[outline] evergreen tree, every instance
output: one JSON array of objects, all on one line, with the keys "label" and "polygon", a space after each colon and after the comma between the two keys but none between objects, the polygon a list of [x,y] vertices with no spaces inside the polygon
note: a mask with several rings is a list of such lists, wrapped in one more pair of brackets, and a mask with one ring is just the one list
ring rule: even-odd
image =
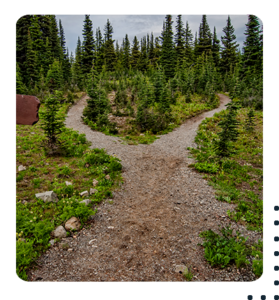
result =
[{"label": "evergreen tree", "polygon": [[189,27],[188,21],[186,22],[185,39],[185,58],[188,64],[188,65],[192,64],[194,59],[193,54],[193,36],[191,31]]},{"label": "evergreen tree", "polygon": [[137,66],[139,70],[143,72],[147,70],[148,63],[147,48],[146,37],[144,36],[141,40],[141,53],[138,61],[138,65]]},{"label": "evergreen tree", "polygon": [[246,35],[246,40],[244,41],[243,56],[243,65],[244,73],[248,68],[252,69],[258,73],[262,73],[262,60],[261,62],[262,56],[262,39],[259,20],[256,16],[252,15],[248,15],[248,22],[246,25],[246,30],[244,34]]},{"label": "evergreen tree", "polygon": [[90,73],[91,70],[93,65],[94,54],[95,46],[95,42],[93,34],[92,22],[89,15],[85,15],[84,25],[83,30],[83,34],[82,55],[82,69],[84,73]]},{"label": "evergreen tree", "polygon": [[100,29],[99,26],[96,30],[96,52],[100,51],[100,50],[102,46],[104,41],[103,40],[102,34]]},{"label": "evergreen tree", "polygon": [[198,55],[201,55],[204,51],[206,55],[212,48],[212,35],[208,24],[206,15],[203,15],[202,17],[202,21],[199,28],[199,32],[198,45],[197,44],[198,50]]},{"label": "evergreen tree", "polygon": [[225,106],[229,107],[225,117],[222,121],[220,121],[218,125],[222,128],[222,131],[218,133],[219,138],[215,143],[215,150],[216,154],[220,157],[228,157],[234,152],[232,143],[236,141],[238,137],[239,134],[238,129],[239,121],[237,121],[236,117],[239,106],[237,102],[231,102]]},{"label": "evergreen tree", "polygon": [[31,37],[30,31],[28,31],[28,41],[26,57],[25,65],[27,78],[27,86],[30,87],[34,87],[38,79],[38,71],[37,54],[35,50],[33,48],[33,43]]},{"label": "evergreen tree", "polygon": [[50,15],[50,32],[49,41],[52,52],[53,58],[57,60],[61,59],[61,47],[59,39],[59,33],[58,29],[55,15]]},{"label": "evergreen tree", "polygon": [[66,50],[65,43],[66,45],[64,31],[61,20],[59,18],[59,30],[60,44],[62,51],[62,59],[64,59],[64,57],[66,54]]},{"label": "evergreen tree", "polygon": [[123,63],[124,69],[129,70],[130,66],[130,43],[128,37],[128,36],[126,33],[123,47]]},{"label": "evergreen tree", "polygon": [[55,60],[48,71],[46,79],[46,82],[51,92],[53,92],[60,89],[62,85],[63,76],[60,62],[57,60]]},{"label": "evergreen tree", "polygon": [[82,55],[81,42],[79,37],[78,36],[77,46],[75,52],[75,61],[73,65],[73,68],[74,80],[77,84],[80,90],[82,89],[83,85],[83,80],[82,63]]},{"label": "evergreen tree", "polygon": [[16,24],[16,60],[20,69],[22,77],[22,79],[26,85],[28,81],[26,59],[27,56],[28,40],[29,35],[28,32],[31,25],[31,21],[33,17],[32,15],[25,15],[18,20]]},{"label": "evergreen tree", "polygon": [[255,126],[255,118],[254,109],[252,108],[250,108],[248,113],[247,115],[247,119],[245,121],[245,129],[249,132],[253,131]]},{"label": "evergreen tree", "polygon": [[221,39],[223,46],[221,49],[221,56],[220,67],[223,73],[230,72],[231,68],[234,70],[236,66],[238,61],[237,52],[237,48],[240,44],[237,44],[236,37],[234,34],[234,29],[231,23],[230,15],[229,17],[228,15],[227,23],[226,27],[223,28],[223,32],[225,33],[224,37],[221,37]]},{"label": "evergreen tree", "polygon": [[215,65],[217,67],[219,66],[220,58],[220,40],[218,40],[216,32],[216,28],[214,26],[214,31],[212,45],[212,54]]},{"label": "evergreen tree", "polygon": [[130,60],[131,66],[134,70],[135,69],[137,68],[138,62],[141,55],[141,53],[139,49],[139,44],[136,36],[135,36],[133,41],[133,45],[131,55],[131,62]]},{"label": "evergreen tree", "polygon": [[16,93],[19,94],[26,94],[26,88],[24,84],[23,83],[21,74],[19,65],[17,62],[16,67]]},{"label": "evergreen tree", "polygon": [[163,28],[162,37],[162,48],[161,52],[160,61],[165,73],[167,79],[174,77],[175,69],[175,56],[173,38],[172,23],[173,23],[171,15],[167,15],[165,18],[165,28]]},{"label": "evergreen tree", "polygon": [[108,19],[104,29],[105,33],[105,43],[104,47],[105,61],[106,70],[109,71],[114,71],[115,67],[116,60],[116,56],[115,52],[114,45],[113,46],[114,41],[112,38],[113,28],[110,23]]},{"label": "evergreen tree", "polygon": [[51,154],[56,154],[58,153],[57,148],[59,146],[63,146],[60,139],[59,135],[62,133],[65,126],[64,124],[64,120],[60,117],[59,118],[60,100],[59,102],[60,95],[59,93],[55,93],[55,95],[52,95],[45,100],[45,109],[41,114],[42,124],[41,122],[41,127],[44,131],[47,139],[47,148],[51,148],[51,152],[48,153]]},{"label": "evergreen tree", "polygon": [[148,59],[149,57],[150,65],[153,66],[154,66],[155,51],[154,40],[153,32],[152,31],[149,45]]},{"label": "evergreen tree", "polygon": [[181,15],[178,15],[177,18],[176,30],[176,34],[174,39],[175,43],[176,57],[177,63],[181,68],[184,59],[185,57],[185,31],[183,25],[184,27],[181,17]]},{"label": "evergreen tree", "polygon": [[44,61],[43,60],[43,56],[45,52],[45,45],[43,40],[42,35],[38,21],[38,17],[35,15],[34,15],[31,22],[30,31],[30,36],[32,40],[32,48],[35,52],[37,57],[37,65],[38,67],[43,65]]}]

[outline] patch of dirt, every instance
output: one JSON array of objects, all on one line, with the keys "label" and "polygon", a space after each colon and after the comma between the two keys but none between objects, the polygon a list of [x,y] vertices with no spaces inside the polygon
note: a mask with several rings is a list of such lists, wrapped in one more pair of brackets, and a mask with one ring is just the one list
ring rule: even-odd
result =
[{"label": "patch of dirt", "polygon": [[[114,154],[122,160],[124,183],[120,189],[114,192],[113,203],[105,201],[98,207],[98,212],[91,221],[91,225],[77,233],[75,237],[64,238],[61,242],[70,245],[67,250],[62,249],[55,245],[39,258],[38,263],[42,267],[29,271],[29,280],[56,281],[184,281],[183,276],[175,271],[176,266],[182,264],[190,268],[194,274],[193,281],[250,281],[255,279],[250,267],[238,270],[232,266],[225,269],[212,268],[205,260],[203,255],[204,249],[196,244],[203,242],[198,233],[209,229],[218,232],[218,226],[225,226],[231,223],[226,213],[227,209],[232,209],[233,205],[215,200],[215,191],[200,174],[187,166],[194,163],[193,159],[188,157],[189,153],[186,148],[195,146],[194,139],[199,123],[206,117],[211,117],[215,113],[225,108],[225,104],[229,102],[229,98],[220,94],[221,104],[219,108],[188,120],[173,132],[162,136],[151,145],[123,145],[117,137],[107,136],[99,132],[93,131],[81,121],[81,115],[86,102],[86,97],[70,109],[66,121],[67,126],[86,134],[87,139],[92,142],[92,148],[105,148],[110,155]],[[258,233],[249,231],[242,225],[233,223],[232,228],[240,231],[252,241],[256,241],[262,236]]]}]

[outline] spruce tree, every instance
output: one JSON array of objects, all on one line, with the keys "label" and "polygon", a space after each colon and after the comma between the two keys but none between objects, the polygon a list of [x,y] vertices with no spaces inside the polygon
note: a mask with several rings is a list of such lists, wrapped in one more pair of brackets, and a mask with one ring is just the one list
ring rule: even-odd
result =
[{"label": "spruce tree", "polygon": [[141,53],[139,49],[139,44],[136,36],[135,36],[133,41],[133,45],[131,53],[131,62],[130,60],[131,66],[134,69],[138,68],[137,67],[138,63]]},{"label": "spruce tree", "polygon": [[58,90],[62,87],[63,75],[61,65],[61,63],[57,60],[55,60],[48,70],[46,78],[46,82],[51,92],[55,92],[53,91]]},{"label": "spruce tree", "polygon": [[214,26],[214,31],[212,43],[212,54],[215,66],[217,67],[219,66],[220,58],[220,40],[218,40],[216,32],[216,28]]},{"label": "spruce tree", "polygon": [[188,21],[186,22],[185,37],[185,58],[188,65],[192,64],[194,59],[193,54],[193,36],[189,26]]},{"label": "spruce tree", "polygon": [[108,18],[104,29],[105,33],[105,42],[104,46],[105,62],[106,70],[109,71],[114,71],[115,67],[116,60],[116,56],[115,52],[114,45],[113,46],[114,41],[112,38],[113,28],[109,20]]},{"label": "spruce tree", "polygon": [[21,74],[19,65],[17,62],[16,67],[16,93],[19,94],[27,94],[27,91],[25,85],[23,83]]},{"label": "spruce tree", "polygon": [[246,38],[244,42],[243,53],[243,67],[244,73],[248,68],[252,69],[258,73],[262,73],[262,64],[261,60],[262,56],[261,50],[262,52],[262,39],[259,20],[256,16],[252,15],[248,15],[248,22],[246,25],[246,30],[244,34],[246,35]]},{"label": "spruce tree", "polygon": [[18,20],[16,24],[16,60],[19,66],[21,73],[23,81],[26,85],[28,83],[27,68],[26,62],[28,43],[28,34],[29,28],[31,25],[31,21],[33,17],[32,15],[25,15]]},{"label": "spruce tree", "polygon": [[28,40],[26,56],[25,66],[27,78],[27,86],[30,87],[34,87],[36,82],[38,81],[38,63],[37,54],[35,50],[33,48],[33,43],[31,37],[30,31],[28,31]]},{"label": "spruce tree", "polygon": [[94,56],[95,44],[95,39],[94,41],[92,22],[90,19],[90,15],[85,15],[84,25],[83,29],[83,33],[82,54],[82,69],[84,73],[90,73],[91,69],[92,69]]},{"label": "spruce tree", "polygon": [[176,34],[174,38],[175,43],[176,57],[177,64],[180,68],[182,65],[183,61],[185,57],[185,34],[184,25],[181,18],[183,16],[179,15],[177,17],[176,32]]},{"label": "spruce tree", "polygon": [[163,28],[162,37],[161,35],[162,42],[162,46],[160,60],[162,67],[164,70],[167,79],[174,77],[175,71],[175,56],[173,38],[172,23],[173,23],[171,15],[167,15],[165,18],[165,22],[164,24],[165,28]]},{"label": "spruce tree", "polygon": [[58,29],[55,15],[50,15],[50,35],[49,40],[50,46],[52,50],[52,54],[54,59],[59,60],[61,59],[61,47],[59,39],[59,33]]},{"label": "spruce tree", "polygon": [[237,49],[239,45],[236,40],[236,36],[234,34],[234,29],[231,23],[230,15],[229,17],[228,15],[227,23],[226,27],[222,28],[225,35],[221,37],[221,39],[223,46],[221,49],[221,56],[220,67],[223,73],[230,72],[232,68],[232,70],[234,70],[238,62]]},{"label": "spruce tree", "polygon": [[155,51],[154,38],[153,33],[152,31],[149,45],[149,50],[148,55],[149,61],[151,66],[154,66]]},{"label": "spruce tree", "polygon": [[146,37],[144,36],[141,40],[141,49],[140,53],[141,53],[138,61],[138,65],[137,66],[140,71],[145,72],[147,69],[148,63],[147,48]]},{"label": "spruce tree", "polygon": [[128,36],[126,33],[123,47],[123,65],[125,70],[129,70],[130,66],[130,43],[128,37]]},{"label": "spruce tree", "polygon": [[237,102],[233,101],[226,105],[228,108],[227,107],[227,112],[223,120],[219,122],[218,126],[222,127],[222,131],[218,133],[219,139],[215,141],[215,146],[214,148],[217,155],[218,156],[222,158],[231,156],[234,153],[233,144],[237,139],[239,134],[238,130],[239,122],[236,118],[238,109],[239,109],[239,106]]},{"label": "spruce tree", "polygon": [[247,119],[245,121],[245,128],[248,132],[252,132],[254,130],[255,124],[255,118],[254,109],[252,108],[250,108],[248,113],[247,115]]},{"label": "spruce tree", "polygon": [[199,32],[198,45],[197,44],[198,50],[198,55],[201,55],[204,51],[207,55],[212,48],[212,35],[208,24],[206,15],[203,15],[202,17],[202,21],[199,28]]}]

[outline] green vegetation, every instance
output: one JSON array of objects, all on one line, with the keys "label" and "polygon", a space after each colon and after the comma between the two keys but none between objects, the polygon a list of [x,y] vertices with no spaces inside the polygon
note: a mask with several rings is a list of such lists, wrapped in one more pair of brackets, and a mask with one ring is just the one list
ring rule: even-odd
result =
[{"label": "green vegetation", "polygon": [[[262,167],[263,159],[263,133],[262,128],[263,122],[262,118],[264,114],[260,111],[253,111],[253,130],[247,130],[247,115],[250,114],[251,109],[243,108],[239,108],[235,116],[236,120],[234,128],[237,137],[234,141],[230,140],[230,148],[229,155],[225,156],[217,152],[214,143],[222,131],[220,124],[227,122],[230,111],[223,111],[214,115],[212,118],[208,118],[201,123],[195,140],[197,144],[197,149],[189,149],[197,161],[193,166],[200,172],[203,172],[205,177],[216,190],[216,199],[237,204],[234,210],[228,210],[227,213],[231,220],[246,225],[248,230],[262,231],[263,221],[263,202],[262,198],[263,178],[263,171]],[[203,232],[201,236],[205,238],[207,242],[202,245],[205,247],[205,257],[212,264],[223,266],[231,262],[235,262],[238,268],[244,262],[248,254],[251,249],[245,244],[240,250],[241,240],[244,240],[238,236],[233,237],[228,229],[222,228],[223,237],[221,237],[211,231]],[[260,277],[262,270],[262,248],[257,247],[250,255],[255,259],[253,262],[253,270],[256,275]],[[227,251],[230,247],[231,254]]]},{"label": "green vegetation", "polygon": [[[107,198],[112,198],[111,191],[118,187],[121,181],[121,174],[122,166],[119,159],[107,155],[103,149],[89,149],[89,145],[84,135],[70,129],[63,127],[59,136],[65,150],[62,154],[50,155],[49,151],[42,151],[42,145],[45,138],[45,134],[41,127],[44,121],[43,119],[33,126],[17,125],[17,165],[26,165],[26,170],[17,173],[17,201],[16,208],[17,264],[17,273],[21,279],[27,280],[27,270],[38,256],[49,247],[50,234],[58,225],[62,225],[70,218],[74,216],[80,220],[83,226],[87,221],[88,217],[96,213],[98,203]],[[46,202],[36,198],[34,194],[52,190],[58,195],[58,203]],[[95,188],[98,192],[85,198],[92,200],[88,207],[79,202],[84,199],[79,194],[85,190],[90,190],[94,178],[99,182]],[[64,122],[65,114],[70,104],[65,103],[58,106],[57,115]],[[40,114],[46,114],[48,99],[45,104],[40,107]],[[66,185],[65,181],[70,181],[73,185]],[[108,173],[111,179],[104,179]]]}]

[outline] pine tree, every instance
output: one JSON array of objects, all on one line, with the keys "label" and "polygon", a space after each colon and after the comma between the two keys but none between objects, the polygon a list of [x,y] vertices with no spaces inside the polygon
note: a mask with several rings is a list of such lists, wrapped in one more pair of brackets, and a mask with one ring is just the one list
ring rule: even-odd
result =
[{"label": "pine tree", "polygon": [[247,115],[247,119],[245,121],[245,128],[248,132],[252,132],[254,130],[255,124],[255,118],[254,109],[252,108],[251,107]]},{"label": "pine tree", "polygon": [[206,55],[208,53],[212,48],[212,35],[208,24],[206,15],[203,15],[202,17],[202,21],[199,28],[199,32],[198,45],[197,44],[198,50],[198,55],[201,55],[204,51]]},{"label": "pine tree", "polygon": [[258,73],[262,73],[262,64],[261,59],[262,55],[261,50],[262,52],[262,39],[259,20],[256,16],[252,15],[248,15],[248,22],[246,25],[246,30],[244,34],[246,35],[246,40],[244,41],[243,54],[243,65],[244,73],[248,68],[252,69],[256,72]]},{"label": "pine tree", "polygon": [[133,45],[131,55],[131,66],[134,70],[135,68],[136,70],[138,63],[141,53],[139,49],[139,44],[136,36],[135,36],[133,41]]},{"label": "pine tree", "polygon": [[58,90],[62,87],[63,73],[62,75],[61,63],[57,60],[55,60],[51,66],[47,73],[46,82],[51,92],[55,92],[53,91]]},{"label": "pine tree", "polygon": [[25,65],[27,78],[27,86],[30,87],[34,87],[38,79],[38,63],[37,54],[35,50],[33,48],[33,43],[31,37],[30,31],[28,31],[28,41],[26,57]]},{"label": "pine tree", "polygon": [[155,51],[154,40],[153,32],[152,31],[149,45],[148,59],[149,57],[150,65],[153,66],[154,66]]},{"label": "pine tree", "polygon": [[59,93],[55,93],[55,95],[52,95],[45,100],[45,109],[41,114],[42,123],[41,124],[41,128],[43,129],[46,136],[47,142],[47,148],[51,148],[51,152],[48,153],[50,154],[56,154],[58,153],[57,149],[59,146],[63,146],[59,137],[61,133],[62,133],[65,126],[64,124],[64,120],[59,117],[59,113],[58,112],[60,108]]},{"label": "pine tree", "polygon": [[228,157],[236,151],[233,150],[233,146],[232,143],[236,141],[238,137],[239,133],[238,131],[239,121],[237,121],[236,117],[239,106],[237,102],[231,102],[225,106],[229,107],[228,108],[227,114],[226,114],[224,119],[223,120],[219,122],[218,126],[222,127],[222,131],[218,133],[219,139],[215,142],[215,146],[214,148],[217,155],[222,158],[223,157]]},{"label": "pine tree", "polygon": [[33,17],[32,15],[25,15],[18,20],[16,24],[16,60],[19,66],[24,83],[27,84],[28,82],[26,59],[27,55],[28,41],[28,34],[29,28],[31,25],[31,21]]},{"label": "pine tree", "polygon": [[113,46],[114,41],[112,38],[113,28],[110,22],[109,23],[109,19],[107,19],[107,22],[104,29],[105,33],[105,42],[104,46],[105,62],[106,70],[109,71],[114,71],[115,67],[116,60],[116,56],[115,52],[114,45]]},{"label": "pine tree", "polygon": [[221,56],[220,67],[223,73],[230,72],[231,68],[234,70],[237,64],[238,60],[237,53],[237,49],[239,45],[236,40],[236,36],[234,34],[234,29],[231,23],[230,15],[229,17],[228,15],[227,23],[226,27],[223,28],[223,32],[225,33],[225,37],[221,37],[221,39],[223,46],[221,49]]},{"label": "pine tree", "polygon": [[26,88],[24,84],[23,83],[21,74],[19,65],[17,62],[16,67],[16,93],[19,94],[27,94]]},{"label": "pine tree", "polygon": [[82,71],[85,73],[90,73],[91,69],[92,69],[94,56],[95,44],[95,39],[94,41],[92,22],[90,19],[90,15],[85,15],[84,25],[83,30],[83,34],[82,55]]},{"label": "pine tree", "polygon": [[128,37],[128,36],[126,33],[123,47],[123,65],[125,70],[129,70],[130,66],[130,43]]},{"label": "pine tree", "polygon": [[165,28],[163,28],[162,37],[161,35],[162,43],[162,47],[160,59],[160,62],[164,70],[167,79],[174,77],[175,71],[175,56],[173,38],[172,23],[173,23],[171,15],[167,15],[165,18]]},{"label": "pine tree", "polygon": [[61,59],[61,47],[59,39],[59,33],[58,29],[55,15],[50,15],[50,33],[49,40],[50,46],[52,50],[52,54],[54,59],[59,60]]},{"label": "pine tree", "polygon": [[82,63],[82,55],[81,42],[79,37],[78,36],[77,46],[75,52],[75,61],[73,67],[74,79],[78,86],[80,90],[83,88],[83,80]]},{"label": "pine tree", "polygon": [[174,38],[175,43],[176,57],[177,64],[180,68],[182,65],[183,61],[185,57],[185,34],[184,25],[181,18],[181,15],[178,15],[177,18],[176,30],[176,34]]},{"label": "pine tree", "polygon": [[141,53],[138,61],[138,65],[137,66],[140,71],[145,72],[147,69],[148,63],[147,48],[146,37],[144,36],[141,40]]},{"label": "pine tree", "polygon": [[214,26],[214,31],[212,45],[212,54],[215,65],[217,67],[219,66],[220,58],[220,40],[218,40],[216,32],[216,28]]},{"label": "pine tree", "polygon": [[96,30],[96,52],[100,51],[101,48],[104,42],[102,34],[100,29],[99,26]]},{"label": "pine tree", "polygon": [[189,27],[188,21],[186,22],[185,39],[185,58],[188,64],[188,65],[192,64],[194,59],[193,54],[193,36],[191,31]]}]

